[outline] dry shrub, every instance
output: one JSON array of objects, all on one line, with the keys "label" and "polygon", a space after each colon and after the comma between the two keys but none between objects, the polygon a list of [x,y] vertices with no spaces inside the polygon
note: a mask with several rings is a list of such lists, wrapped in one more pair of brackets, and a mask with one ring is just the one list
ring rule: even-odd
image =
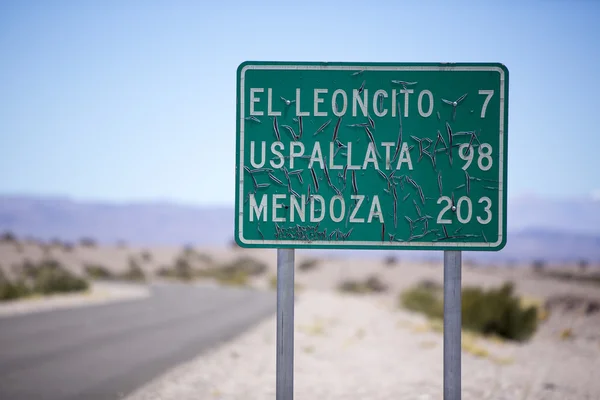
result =
[{"label": "dry shrub", "polygon": [[367,294],[368,293],[380,293],[384,292],[388,290],[388,286],[382,282],[380,278],[376,275],[370,275],[364,281],[358,280],[346,280],[342,282],[338,285],[338,290],[345,293]]},{"label": "dry shrub", "polygon": [[388,255],[384,260],[384,265],[388,267],[392,267],[397,265],[399,262],[398,258],[397,257],[393,255]]},{"label": "dry shrub", "polygon": [[106,280],[114,278],[114,275],[105,267],[101,265],[97,264],[85,264],[84,269],[85,273],[92,279],[101,279]]},{"label": "dry shrub", "polygon": [[195,272],[187,258],[179,256],[176,260],[173,266],[169,267],[163,267],[159,269],[157,275],[163,277],[172,278],[185,281],[189,281],[194,278]]},{"label": "dry shrub", "polygon": [[139,265],[137,261],[133,257],[129,257],[128,270],[125,272],[119,275],[119,279],[128,281],[141,282],[147,280],[142,268]]},{"label": "dry shrub", "polygon": [[93,248],[97,245],[95,240],[91,238],[87,237],[85,237],[80,239],[79,243],[82,247]]},{"label": "dry shrub", "polygon": [[4,272],[0,266],[0,301],[5,301],[17,299],[21,297],[24,297],[30,294],[30,290],[22,279],[15,281],[11,281],[5,276]]},{"label": "dry shrub", "polygon": [[7,231],[0,235],[0,242],[11,243],[13,243],[17,241],[17,239],[16,235],[11,232]]},{"label": "dry shrub", "polygon": [[[475,287],[467,287],[462,290],[462,326],[467,330],[489,335],[496,335],[507,339],[520,341],[528,339],[537,329],[538,318],[536,306],[523,307],[519,298],[513,295],[514,288],[512,283],[506,283],[500,287],[487,290]],[[410,310],[422,313],[431,318],[443,318],[443,289],[437,285],[425,284],[420,284],[400,294],[400,304]]]},{"label": "dry shrub", "polygon": [[224,285],[241,286],[247,285],[250,278],[255,276],[259,276],[267,271],[267,265],[264,263],[249,257],[241,257],[236,260],[228,264],[212,267],[199,271],[199,276],[207,278],[211,278]]},{"label": "dry shrub", "polygon": [[319,261],[320,260],[314,259],[308,259],[303,261],[298,265],[299,272],[300,271],[306,272],[308,271],[316,269],[318,265]]},{"label": "dry shrub", "polygon": [[145,250],[140,253],[140,258],[141,258],[143,262],[150,262],[152,259],[152,255],[149,251]]},{"label": "dry shrub", "polygon": [[13,282],[9,281],[3,273],[0,277],[0,300],[9,300],[31,295],[36,294],[42,294],[46,295],[56,293],[76,292],[87,290],[89,286],[88,282],[72,273],[57,261],[50,259],[46,259],[36,263],[27,260],[18,268],[19,272]]}]

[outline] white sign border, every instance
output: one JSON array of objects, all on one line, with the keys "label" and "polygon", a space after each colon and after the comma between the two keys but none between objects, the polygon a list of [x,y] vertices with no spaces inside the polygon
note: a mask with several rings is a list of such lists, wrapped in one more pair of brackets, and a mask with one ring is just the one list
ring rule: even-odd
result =
[{"label": "white sign border", "polygon": [[[437,66],[379,65],[354,65],[347,64],[343,65],[311,64],[266,64],[247,64],[240,71],[239,91],[240,106],[239,125],[239,182],[239,205],[238,214],[239,222],[238,229],[239,239],[243,244],[269,245],[304,246],[308,244],[317,247],[323,246],[356,247],[420,247],[425,249],[429,247],[442,248],[467,248],[471,247],[484,248],[495,248],[500,246],[503,240],[504,206],[503,197],[504,167],[505,85],[505,72],[502,68],[495,66],[463,66],[450,64]],[[245,73],[249,70],[316,70],[355,71],[359,70],[370,71],[398,72],[405,71],[463,71],[496,72],[500,73],[500,106],[499,137],[500,141],[499,158],[498,201],[499,218],[498,231],[498,240],[492,243],[488,242],[411,242],[367,241],[347,241],[339,242],[323,241],[267,240],[246,240],[243,236],[243,218],[244,196],[243,188],[244,180],[243,176],[244,164],[244,147]]]}]

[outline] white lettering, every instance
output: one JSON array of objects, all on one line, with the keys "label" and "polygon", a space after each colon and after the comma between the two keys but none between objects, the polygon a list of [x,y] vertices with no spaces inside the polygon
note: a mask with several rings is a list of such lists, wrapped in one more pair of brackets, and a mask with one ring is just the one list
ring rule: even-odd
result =
[{"label": "white lettering", "polygon": [[254,215],[256,215],[256,220],[260,220],[262,214],[263,216],[263,221],[266,222],[267,218],[266,208],[267,206],[267,196],[263,194],[261,201],[260,206],[258,206],[255,198],[255,195],[251,193],[249,196],[250,213],[249,220],[250,222],[254,221]]},{"label": "white lettering", "polygon": [[363,98],[361,99],[359,94],[358,89],[354,89],[353,92],[353,103],[352,114],[355,118],[357,115],[357,105],[360,106],[361,110],[362,110],[363,116],[367,117],[368,99],[368,90],[366,89],[363,90]]},{"label": "white lettering", "polygon": [[328,91],[328,89],[314,89],[314,116],[323,116],[323,117],[327,116],[327,112],[325,111],[319,111],[319,104],[324,102],[324,99],[319,97],[320,94],[326,94]]},{"label": "white lettering", "polygon": [[352,142],[348,142],[347,145],[347,169],[352,170],[358,170],[360,169],[360,165],[352,165]]},{"label": "white lettering", "polygon": [[[482,143],[478,149],[479,156],[477,164],[480,169],[484,171],[488,171],[492,166],[492,160],[491,156],[492,152],[492,148],[490,144],[486,143]],[[486,165],[484,165],[483,160],[486,160]]]},{"label": "white lettering", "polygon": [[268,100],[267,104],[268,104],[267,110],[267,114],[270,116],[281,116],[281,112],[279,111],[273,111],[272,108],[273,104],[272,99],[272,88],[268,88],[268,96],[267,100]]},{"label": "white lettering", "polygon": [[300,88],[296,88],[296,116],[309,116],[309,112],[308,111],[302,112],[304,111],[300,111],[301,107],[300,103],[301,97],[301,90]]},{"label": "white lettering", "polygon": [[279,163],[276,163],[274,159],[270,159],[270,164],[273,168],[278,169],[282,168],[284,164],[284,157],[282,153],[278,150],[275,148],[280,147],[282,151],[285,145],[281,142],[277,141],[272,143],[271,148],[271,152],[279,158]]},{"label": "white lettering", "polygon": [[279,204],[277,200],[284,199],[288,196],[285,194],[274,194],[272,200],[273,198],[272,211],[272,218],[273,222],[285,222],[285,217],[277,217],[277,210],[283,207],[283,204]]},{"label": "white lettering", "polygon": [[[303,156],[305,151],[305,147],[303,143],[301,142],[295,142],[295,141],[290,143],[290,168],[293,169],[294,167],[294,162],[295,158]],[[294,149],[295,147],[299,147],[299,152],[295,152]]]},{"label": "white lettering", "polygon": [[450,224],[453,222],[449,219],[443,218],[444,214],[451,209],[452,205],[452,200],[450,197],[446,196],[441,196],[437,201],[438,206],[440,204],[444,201],[447,203],[445,207],[444,206],[438,215],[437,222],[439,224]]},{"label": "white lettering", "polygon": [[[344,217],[345,211],[345,204],[344,199],[340,196],[335,195],[331,200],[330,203],[330,210],[331,220],[336,223],[342,221]],[[340,202],[341,208],[340,214],[336,217],[334,213],[334,208],[335,202],[336,200]]]},{"label": "white lettering", "polygon": [[[425,90],[420,92],[418,99],[418,110],[419,114],[423,117],[428,117],[432,114],[433,110],[433,105],[434,105],[432,92],[428,90]],[[427,95],[429,99],[429,108],[427,112],[424,112],[422,102],[424,94],[425,95]]]},{"label": "white lettering", "polygon": [[[460,197],[457,203],[457,210],[456,212],[457,218],[459,222],[464,224],[468,223],[471,219],[472,215],[472,203],[471,199],[465,196],[461,196],[463,197]],[[462,206],[463,202],[467,204],[467,216],[463,219]]]},{"label": "white lettering", "polygon": [[[465,165],[463,165],[462,169],[465,170],[470,166],[473,160],[473,147],[468,143],[464,143],[459,146],[458,150],[458,154],[461,159],[467,161]],[[467,149],[469,153],[465,154],[465,153],[465,149]]]},{"label": "white lettering", "polygon": [[393,89],[392,92],[392,110],[391,115],[392,117],[396,117],[396,111],[397,97],[397,93],[396,89]]},{"label": "white lettering", "polygon": [[[332,98],[332,106],[333,114],[338,117],[345,115],[347,108],[348,103],[347,96],[346,92],[341,89],[338,89],[334,91]],[[338,108],[337,97],[337,96],[341,94],[342,95],[343,103],[341,110]]]},{"label": "white lettering", "polygon": [[373,163],[375,169],[379,169],[378,163],[374,146],[372,142],[371,141],[368,145],[364,161],[362,168],[364,170],[366,170],[369,163]]},{"label": "white lettering", "polygon": [[318,162],[322,170],[323,168],[324,170],[324,165],[322,153],[321,149],[320,144],[319,142],[315,142],[309,163],[308,168],[311,169],[314,162]]},{"label": "white lettering", "polygon": [[[373,98],[373,102],[374,112],[378,117],[383,117],[387,114],[388,110],[384,108],[381,111],[379,108],[380,101],[379,100],[379,96],[381,96],[384,98],[388,98],[388,93],[384,90],[377,90],[374,94]],[[383,102],[380,103],[383,104]]]},{"label": "white lettering", "polygon": [[391,168],[391,147],[396,145],[392,142],[383,142],[380,144],[386,148],[386,170],[392,169]]},{"label": "white lettering", "polygon": [[397,165],[396,170],[399,170],[405,161],[408,165],[409,170],[413,170],[412,161],[410,155],[409,148],[408,150],[408,145],[405,141],[402,145],[401,152],[398,161]]},{"label": "white lettering", "polygon": [[486,97],[483,104],[481,112],[481,118],[485,118],[486,110],[488,106],[489,102],[494,94],[494,90],[480,90],[477,92],[481,95],[485,95]]},{"label": "white lettering", "polygon": [[477,221],[481,224],[487,224],[491,221],[492,217],[491,208],[491,200],[489,197],[485,196],[479,199],[478,203],[480,204],[484,202],[486,203],[484,210],[486,214],[486,218],[484,219],[479,216],[476,217]]},{"label": "white lettering", "polygon": [[378,195],[373,195],[373,199],[367,221],[367,223],[371,223],[373,218],[373,217],[377,217],[381,223],[384,223],[383,212],[382,214],[381,206],[379,200]]},{"label": "white lettering", "polygon": [[[277,193],[269,195],[263,193],[259,205],[255,193],[249,193],[249,221],[268,222],[270,210],[271,214],[270,219],[273,223],[290,222],[306,222],[307,216],[310,223],[318,223],[324,220],[327,215],[333,223],[340,223],[346,218],[352,224],[372,223],[375,218],[381,223],[385,223],[384,216],[378,195],[373,195],[371,201],[367,218],[366,211],[362,212],[362,205],[365,204],[366,195],[354,194],[350,195],[352,202],[348,210],[344,197],[338,194],[327,199],[320,195],[314,193],[308,202],[306,195],[295,196],[282,193]],[[459,220],[462,223],[468,223],[471,217],[471,201],[466,197],[461,197],[457,203]],[[489,206],[492,202],[487,198],[483,198],[479,203],[486,202],[487,206],[484,210],[489,217],[485,220],[478,218],[479,222],[484,224],[490,221],[490,216]],[[464,202],[468,204],[467,217],[463,219],[460,209]],[[446,210],[443,210],[438,217],[438,222],[441,217]],[[268,204],[270,196],[272,204]],[[289,195],[289,207],[287,200]],[[445,223],[450,223],[444,220]]]},{"label": "white lettering", "polygon": [[305,205],[306,203],[305,198],[304,193],[301,197],[300,203],[296,196],[291,196],[290,201],[290,222],[295,222],[295,212],[297,213],[301,222],[305,222]]},{"label": "white lettering", "polygon": [[350,216],[350,220],[348,220],[352,223],[364,223],[364,218],[356,218],[356,215],[365,197],[364,195],[351,195],[351,199],[354,200],[358,200]]},{"label": "white lettering", "polygon": [[255,168],[261,168],[265,165],[266,142],[264,141],[261,142],[261,155],[262,155],[260,163],[256,163],[255,160],[255,141],[251,141],[250,146],[250,161],[251,165]]},{"label": "white lettering", "polygon": [[332,170],[341,170],[344,168],[340,165],[335,165],[335,159],[334,161],[335,155],[334,146],[335,146],[333,142],[330,142],[329,162],[329,169]]},{"label": "white lettering", "polygon": [[255,96],[256,93],[262,93],[264,92],[264,88],[251,88],[250,91],[250,115],[253,116],[261,116],[264,114],[263,111],[255,111],[255,103],[256,103],[260,102],[260,98],[256,97]]},{"label": "white lettering", "polygon": [[[324,208],[325,202],[323,197],[319,195],[314,195],[311,197],[310,208],[310,222],[319,222],[323,220],[325,215],[325,210]],[[320,209],[321,213],[319,217],[315,217],[315,200],[318,200],[321,205]]]},{"label": "white lettering", "polygon": [[402,93],[405,95],[404,100],[404,117],[408,117],[409,103],[409,95],[415,92],[414,91],[413,89],[402,89],[401,88],[400,93]]}]

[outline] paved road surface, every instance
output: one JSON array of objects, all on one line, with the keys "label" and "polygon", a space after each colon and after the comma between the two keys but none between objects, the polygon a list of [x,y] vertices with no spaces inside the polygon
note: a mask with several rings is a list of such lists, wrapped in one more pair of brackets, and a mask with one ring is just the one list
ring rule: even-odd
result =
[{"label": "paved road surface", "polygon": [[276,311],[275,294],[238,289],[226,289],[169,284],[153,286],[151,298],[104,305],[54,311],[0,319],[0,399],[21,400],[108,400],[121,398],[171,367],[192,358],[202,351],[243,331],[254,322]]}]

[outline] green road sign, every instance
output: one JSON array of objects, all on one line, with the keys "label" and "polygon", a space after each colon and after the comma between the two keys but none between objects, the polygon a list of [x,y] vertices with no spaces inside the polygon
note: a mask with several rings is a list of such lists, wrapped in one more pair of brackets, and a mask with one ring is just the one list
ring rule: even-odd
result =
[{"label": "green road sign", "polygon": [[275,62],[244,62],[237,70],[237,127],[235,239],[243,247],[292,248],[415,249],[446,250],[500,250],[506,243],[508,71],[504,65],[492,63],[297,63]]}]

